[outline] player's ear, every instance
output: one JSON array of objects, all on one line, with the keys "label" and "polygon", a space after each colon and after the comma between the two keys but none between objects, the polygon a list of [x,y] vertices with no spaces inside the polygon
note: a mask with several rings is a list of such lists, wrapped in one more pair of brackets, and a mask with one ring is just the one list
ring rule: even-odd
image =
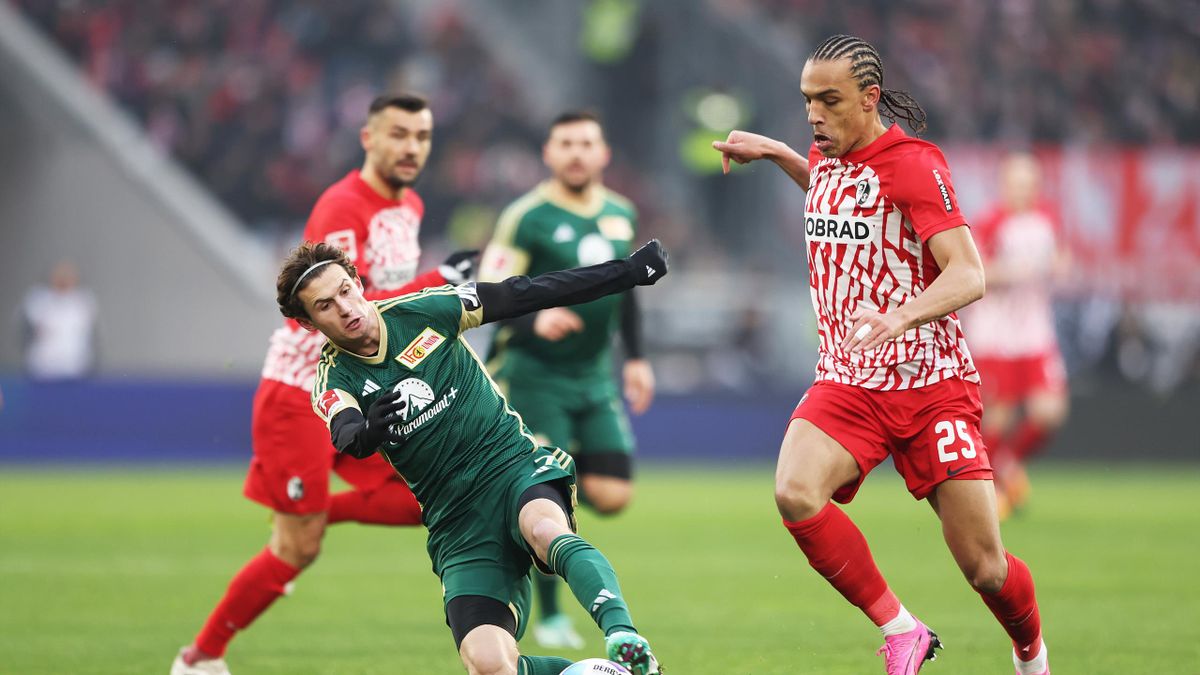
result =
[{"label": "player's ear", "polygon": [[881,87],[878,85],[870,85],[863,91],[862,108],[863,112],[873,112],[878,106],[881,96]]},{"label": "player's ear", "polygon": [[369,118],[368,120],[360,129],[359,135],[360,139],[360,144],[365,153],[370,151],[371,122]]},{"label": "player's ear", "polygon": [[305,318],[296,318],[297,323],[308,332],[315,332],[318,330],[314,324],[309,320]]}]

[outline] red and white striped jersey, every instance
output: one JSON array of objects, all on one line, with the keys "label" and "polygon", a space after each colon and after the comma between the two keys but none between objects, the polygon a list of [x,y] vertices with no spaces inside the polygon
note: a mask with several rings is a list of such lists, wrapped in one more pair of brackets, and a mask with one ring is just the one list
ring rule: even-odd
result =
[{"label": "red and white striped jersey", "polygon": [[[413,189],[406,189],[399,200],[390,200],[378,194],[361,177],[358,171],[353,171],[325,191],[314,206],[303,235],[303,241],[324,242],[342,248],[356,267],[364,286],[364,296],[370,299],[380,299],[415,290],[426,285],[440,285],[445,281],[436,271],[422,275],[420,283],[414,283],[420,252],[418,236],[425,205]],[[268,351],[261,375],[263,379],[275,380],[302,389],[308,396],[315,380],[317,364],[326,339],[321,333],[307,331],[294,321],[288,319],[270,338]]]},{"label": "red and white striped jersey", "polygon": [[805,227],[808,250],[811,294],[819,331],[819,356],[815,379],[881,390],[901,390],[927,386],[955,376],[974,383],[979,380],[957,317],[953,314],[908,331],[870,351],[850,353],[839,346],[852,326],[851,315],[860,307],[884,313],[892,311],[923,292],[941,271],[926,243],[934,234],[966,224],[959,210],[948,167],[938,146],[906,135],[897,124],[868,146],[838,158],[824,158],[813,145],[809,150],[810,186],[806,199]]},{"label": "red and white striped jersey", "polygon": [[987,297],[963,311],[963,321],[971,335],[974,353],[981,358],[1020,358],[1058,351],[1053,317],[1051,291],[1057,256],[1058,226],[1047,210],[1037,208],[1017,213],[996,207],[973,227],[975,238],[986,266],[1003,267],[1004,283],[989,283]]}]

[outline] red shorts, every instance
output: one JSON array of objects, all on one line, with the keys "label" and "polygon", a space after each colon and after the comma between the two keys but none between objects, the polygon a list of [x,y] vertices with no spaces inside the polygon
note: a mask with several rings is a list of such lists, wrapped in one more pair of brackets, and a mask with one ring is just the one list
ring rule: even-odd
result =
[{"label": "red shorts", "polygon": [[897,470],[905,480],[907,489],[918,499],[926,498],[938,484],[949,479],[992,479],[992,470],[980,434],[979,426],[982,409],[977,385],[955,378],[921,388],[893,391],[878,391],[856,386],[820,381],[811,387],[793,413],[791,419],[806,419],[834,439],[853,456],[861,472],[857,480],[838,489],[832,497],[836,501],[849,504],[870,471],[891,455]]},{"label": "red shorts", "polygon": [[255,395],[252,419],[253,456],[244,485],[245,496],[278,512],[300,515],[328,511],[330,471],[335,472],[357,490],[372,490],[389,481],[403,481],[394,469],[378,455],[362,460],[339,454],[333,446],[328,429],[312,408],[309,394],[301,389],[277,381],[263,379]]},{"label": "red shorts", "polygon": [[985,400],[1006,403],[1017,403],[1039,392],[1063,393],[1066,389],[1066,371],[1060,354],[1055,348],[1042,354],[1024,357],[1008,358],[981,357],[974,360],[982,382],[981,387]]}]

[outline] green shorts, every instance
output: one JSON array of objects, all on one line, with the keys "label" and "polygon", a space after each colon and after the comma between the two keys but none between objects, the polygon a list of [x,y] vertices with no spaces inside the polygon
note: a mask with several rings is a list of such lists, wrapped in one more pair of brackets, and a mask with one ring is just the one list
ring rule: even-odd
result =
[{"label": "green shorts", "polygon": [[[574,464],[566,453],[556,448],[543,447],[530,454],[527,460],[514,464],[488,485],[462,514],[430,531],[427,548],[434,567],[442,582],[444,606],[455,597],[470,595],[490,597],[509,606],[517,620],[517,640],[523,635],[529,617],[531,596],[530,567],[535,561],[534,553],[519,531],[517,505],[520,497],[530,486],[557,481],[571,509],[576,506]],[[573,514],[569,514],[572,531],[575,527]]]},{"label": "green shorts", "polygon": [[588,378],[577,382],[557,383],[553,387],[542,386],[532,381],[521,379],[501,381],[510,405],[519,413],[526,424],[544,443],[566,449],[575,456],[597,453],[620,453],[628,455],[633,453],[635,444],[629,420],[620,394],[612,377]]}]

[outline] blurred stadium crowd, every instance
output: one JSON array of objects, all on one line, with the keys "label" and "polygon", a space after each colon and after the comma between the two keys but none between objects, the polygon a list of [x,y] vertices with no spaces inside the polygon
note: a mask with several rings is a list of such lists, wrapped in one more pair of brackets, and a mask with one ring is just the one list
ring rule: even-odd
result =
[{"label": "blurred stadium crowd", "polygon": [[[262,238],[290,244],[321,190],[362,161],[356,135],[369,100],[381,90],[416,90],[429,96],[437,123],[435,151],[419,188],[428,205],[424,229],[433,255],[448,237],[459,245],[481,244],[493,224],[497,209],[543,176],[538,148],[545,123],[529,105],[530,76],[505,67],[466,15],[473,3],[375,0],[218,0],[203,3],[186,0],[11,0],[65,49],[95,86],[108,92],[142,123],[151,139],[187,167]],[[797,51],[796,75],[807,44],[850,26],[887,55],[889,86],[909,89],[927,109],[932,140],[957,143],[1197,145],[1200,135],[1200,5],[1169,0],[921,0],[896,4],[885,0],[710,0],[687,7],[708,22],[762,28],[763,39]],[[1133,307],[1114,297],[1075,297],[1063,315],[1072,366],[1146,382],[1163,393],[1200,378],[1200,318],[1193,309]],[[618,148],[606,183],[631,197],[641,210],[643,236],[660,235],[699,270],[726,254],[715,241],[728,207],[682,211],[659,200],[652,165],[636,143]],[[710,382],[736,388],[783,368],[755,366],[750,354],[763,352],[769,307],[738,308],[707,323],[690,318],[661,337],[721,325],[722,339],[702,345],[719,356],[694,363],[695,378],[677,383],[681,389]],[[628,39],[588,45],[589,26],[580,27],[579,49],[616,79],[655,67],[638,46],[660,36],[670,8],[636,0],[589,0],[583,17]],[[646,95],[642,83],[622,81],[604,92],[611,137],[645,138],[639,104],[680,108],[681,101]],[[680,224],[699,219],[707,236]],[[716,200],[745,198],[717,191]],[[812,373],[810,360],[794,371]]]}]

